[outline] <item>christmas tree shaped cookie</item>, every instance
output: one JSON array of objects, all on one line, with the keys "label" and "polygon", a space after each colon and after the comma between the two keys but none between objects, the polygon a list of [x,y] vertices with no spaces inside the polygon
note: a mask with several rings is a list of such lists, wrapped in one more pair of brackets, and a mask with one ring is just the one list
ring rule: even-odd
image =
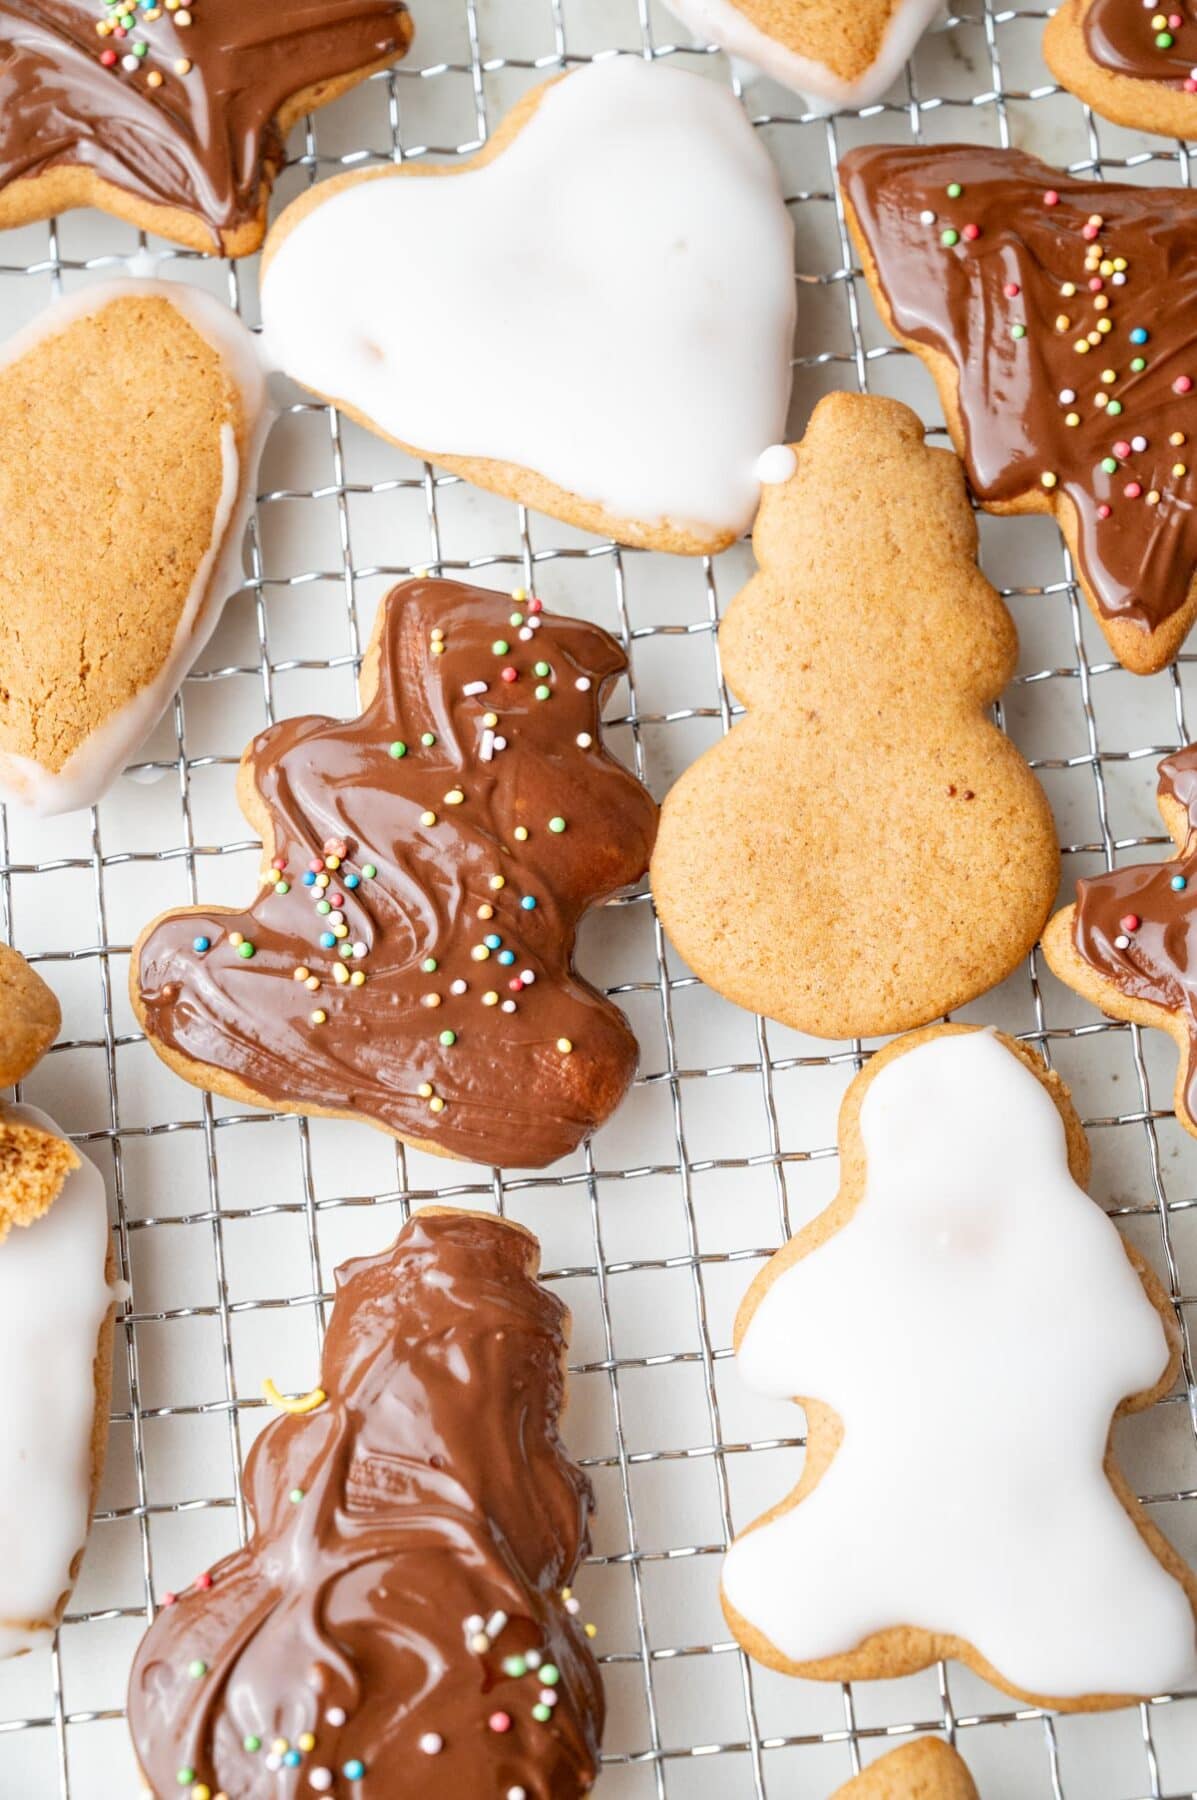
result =
[{"label": "christmas tree shaped cookie", "polygon": [[925,1029],[886,1047],[851,1084],[840,1115],[841,1188],[830,1208],[783,1247],[756,1277],[735,1328],[739,1373],[753,1391],[803,1403],[809,1422],[805,1464],[797,1488],[734,1542],[722,1576],[725,1612],[740,1643],[772,1668],[814,1679],[892,1678],[955,1657],[1001,1689],[1034,1704],[1081,1711],[1186,1688],[1197,1674],[1197,1579],[1138,1504],[1115,1460],[1114,1420],[1164,1396],[1179,1369],[1179,1334],[1162,1286],[1087,1194],[1088,1144],[1066,1091],[1031,1052],[993,1032],[950,1026]]},{"label": "christmas tree shaped cookie", "polygon": [[848,220],[882,318],[898,338],[923,358],[936,381],[947,422],[978,500],[992,513],[1051,512],[1062,530],[1087,599],[1115,655],[1134,673],[1157,671],[1177,652],[1197,614],[1197,194],[1072,179],[1017,150],[951,146],[859,148],[844,159],[842,180]]},{"label": "christmas tree shaped cookie", "polygon": [[569,1320],[563,1304],[537,1282],[538,1244],[521,1228],[486,1215],[432,1210],[418,1213],[389,1250],[343,1266],[324,1350],[321,1384],[258,1437],[246,1466],[245,1488],[255,1527],[251,1542],[162,1608],[139,1648],[129,1683],[129,1721],[140,1765],[154,1793],[359,1800],[576,1800],[594,1785],[603,1716],[603,1688],[570,1582],[588,1547],[589,1482],[566,1455],[558,1436]]},{"label": "christmas tree shaped cookie", "polygon": [[1190,745],[1159,764],[1158,807],[1177,850],[1170,861],[1125,866],[1078,882],[1076,903],[1061,910],[1044,931],[1043,950],[1054,974],[1109,1015],[1169,1032],[1180,1052],[1174,1099],[1176,1116],[1188,1131],[1197,1136],[1197,879],[1197,745]]},{"label": "christmas tree shaped cookie", "polygon": [[1013,745],[992,724],[988,710],[1013,671],[1018,647],[1011,619],[976,565],[976,529],[956,457],[924,446],[922,427],[910,409],[892,401],[835,393],[819,403],[786,478],[767,488],[753,539],[760,572],[730,607],[718,639],[726,678],[749,715],[683,776],[666,800],[652,871],[654,895],[669,938],[705,982],[739,1004],[825,1038],[881,1034],[926,1022],[1002,981],[1033,944],[1055,898],[1059,861],[1046,797]]},{"label": "christmas tree shaped cookie", "polygon": [[500,1165],[542,1166],[572,1151],[619,1103],[636,1067],[636,1043],[624,1017],[573,970],[574,935],[583,912],[644,874],[657,816],[648,792],[601,748],[598,716],[605,693],[627,666],[619,645],[597,626],[544,613],[539,601],[430,579],[402,584],[383,602],[362,672],[363,714],[350,722],[304,717],[272,727],[243,756],[238,789],[244,813],[264,839],[264,886],[247,911],[194,908],[166,914],[143,932],[131,959],[133,1006],[158,1054],[197,1086],[278,1110],[361,1118],[421,1148]]}]

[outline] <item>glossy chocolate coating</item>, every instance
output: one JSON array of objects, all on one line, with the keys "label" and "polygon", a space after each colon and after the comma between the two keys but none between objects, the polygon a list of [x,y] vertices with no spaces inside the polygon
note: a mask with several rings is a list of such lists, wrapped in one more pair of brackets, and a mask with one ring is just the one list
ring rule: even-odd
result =
[{"label": "glossy chocolate coating", "polygon": [[[1197,28],[1187,3],[1143,6],[1142,0],[1092,0],[1083,17],[1083,33],[1089,54],[1097,64],[1117,74],[1136,79],[1183,85],[1191,76],[1197,57]],[[1162,33],[1152,21],[1162,15],[1165,23]],[[1164,45],[1157,41],[1162,34],[1172,41]]]},{"label": "glossy chocolate coating", "polygon": [[[656,808],[643,786],[600,748],[598,720],[604,693],[627,665],[616,640],[591,624],[522,609],[506,595],[453,583],[418,579],[394,590],[385,602],[379,656],[364,671],[365,711],[347,724],[319,717],[288,720],[261,735],[246,753],[268,857],[282,859],[250,911],[168,913],[148,932],[137,958],[135,1000],[154,1044],[187,1059],[192,1078],[277,1108],[347,1113],[455,1155],[505,1166],[544,1166],[574,1149],[617,1105],[635,1072],[637,1043],[623,1015],[572,970],[574,936],[585,909],[644,874],[656,829]],[[323,888],[303,885],[331,843],[343,846],[344,859]],[[321,892],[341,904],[318,913]],[[254,945],[249,960],[232,933]]]},{"label": "glossy chocolate coating", "polygon": [[[179,1792],[179,1770],[234,1800],[300,1800],[324,1790],[339,1800],[503,1800],[516,1785],[532,1800],[571,1800],[592,1787],[603,1720],[603,1689],[584,1631],[561,1597],[588,1546],[589,1484],[558,1441],[567,1319],[563,1305],[535,1281],[536,1244],[528,1235],[484,1214],[418,1214],[389,1251],[341,1267],[321,1368],[326,1403],[305,1416],[282,1415],[256,1440],[246,1465],[245,1488],[255,1527],[250,1545],[214,1567],[207,1588],[194,1588],[160,1611],[134,1658],[128,1717],[141,1768],[157,1795]],[[467,1619],[508,1615],[485,1649],[473,1647]],[[531,1651],[541,1667],[513,1675],[504,1664]],[[532,1717],[543,1687],[557,1696],[547,1721]],[[267,1764],[280,1737],[295,1757],[294,1766]],[[335,1777],[326,1789],[310,1778],[322,1769]],[[489,1723],[498,1712],[511,1722],[505,1731]]]}]

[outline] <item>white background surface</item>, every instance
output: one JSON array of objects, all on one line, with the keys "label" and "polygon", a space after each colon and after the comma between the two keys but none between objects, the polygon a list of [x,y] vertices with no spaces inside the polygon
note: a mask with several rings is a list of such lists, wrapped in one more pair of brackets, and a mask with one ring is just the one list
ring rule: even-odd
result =
[{"label": "white background surface", "polygon": [[[239,1460],[268,1415],[258,1397],[263,1375],[300,1390],[315,1379],[322,1302],[338,1260],[389,1243],[411,1203],[440,1196],[505,1210],[541,1234],[547,1272],[575,1313],[569,1443],[591,1469],[600,1505],[583,1604],[598,1623],[610,1709],[603,1800],[821,1800],[909,1726],[955,1731],[986,1800],[1170,1800],[1197,1792],[1197,1696],[1097,1718],[1050,1719],[1018,1707],[957,1666],[851,1690],[794,1683],[750,1667],[731,1643],[717,1604],[719,1554],[728,1536],[791,1486],[800,1470],[801,1414],[746,1395],[728,1358],[733,1311],[759,1259],[835,1192],[835,1109],[865,1047],[808,1041],[737,1011],[700,988],[663,943],[644,895],[592,917],[583,939],[583,965],[625,1005],[643,1044],[639,1084],[588,1152],[544,1175],[505,1176],[405,1153],[363,1126],[242,1114],[179,1083],[139,1038],[126,997],[128,946],[144,922],[167,904],[243,900],[254,891],[258,856],[233,801],[233,766],[246,740],[272,716],[355,710],[355,663],[380,595],[411,567],[433,564],[504,589],[533,580],[548,605],[586,614],[631,640],[634,678],[614,706],[613,742],[658,793],[731,719],[713,628],[752,565],[744,546],[709,564],[620,551],[422,468],[296,395],[268,446],[249,554],[252,578],[141,760],[93,814],[0,824],[0,920],[61,994],[64,1040],[25,1087],[104,1167],[132,1308],[119,1327],[109,1466],[83,1573],[55,1652],[0,1666],[0,1796],[113,1800],[139,1787],[121,1716],[127,1667],[152,1595],[181,1586],[239,1540]],[[938,424],[931,382],[889,343],[851,266],[832,178],[837,152],[868,139],[1009,140],[1058,161],[1166,184],[1189,178],[1176,146],[1095,124],[1075,101],[1054,96],[1039,54],[1042,13],[985,10],[926,41],[891,103],[864,119],[804,120],[800,103],[766,82],[748,82],[743,101],[779,161],[796,224],[800,304],[793,434],[824,390],[861,384],[910,399]],[[1065,845],[1065,880],[1163,838],[1152,800],[1156,756],[1197,733],[1191,661],[1143,681],[1118,670],[1068,581],[1057,534],[1048,521],[982,521],[985,569],[1008,595],[1023,643],[1002,719],[1044,779]],[[686,35],[653,0],[412,0],[419,36],[407,64],[298,129],[276,203],[349,162],[472,148],[529,83],[571,61],[616,48],[667,54]],[[1104,1022],[1034,961],[966,1015],[1027,1035],[1062,1069],[1092,1130],[1095,1194],[1156,1265],[1187,1321],[1197,1290],[1197,1149],[1170,1117],[1171,1043]],[[139,249],[137,233],[93,214],[0,236],[0,326],[7,331]],[[1183,1393],[1123,1430],[1120,1448],[1156,1519],[1192,1555],[1197,1548],[1194,1414]],[[161,272],[229,294],[256,324],[255,271],[169,253]],[[676,51],[677,63],[732,80],[724,59]]]}]

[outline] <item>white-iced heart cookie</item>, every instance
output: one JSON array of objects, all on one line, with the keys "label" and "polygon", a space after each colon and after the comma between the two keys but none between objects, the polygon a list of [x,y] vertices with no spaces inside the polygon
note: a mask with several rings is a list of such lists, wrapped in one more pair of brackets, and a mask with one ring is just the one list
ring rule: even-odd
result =
[{"label": "white-iced heart cookie", "polygon": [[848,11],[829,0],[665,0],[670,10],[700,38],[716,45],[802,96],[816,112],[860,108],[880,99],[894,83],[922,35],[942,8],[942,0],[867,0]]},{"label": "white-iced heart cookie", "polygon": [[718,550],[750,527],[759,499],[758,459],[785,431],[795,307],[792,232],[774,165],[734,97],[711,81],[628,56],[586,66],[527,94],[478,157],[463,163],[355,171],[314,188],[290,206],[270,234],[264,258],[262,309],[269,350],[289,375],[399,446],[537,510],[627,543],[694,555]]},{"label": "white-iced heart cookie", "polygon": [[1162,1286],[1085,1192],[1088,1144],[1066,1091],[1029,1050],[988,1030],[945,1025],[916,1032],[881,1051],[847,1091],[840,1118],[842,1177],[838,1198],[762,1269],[742,1305],[735,1334],[740,1375],[756,1393],[801,1399],[809,1420],[805,1466],[796,1489],[734,1542],[723,1571],[724,1610],[740,1643],[769,1666],[807,1678],[843,1680],[896,1677],[955,1656],[993,1684],[1035,1705],[1083,1711],[1186,1688],[1197,1675],[1197,1579],[1140,1506],[1115,1460],[1114,1420],[1166,1394],[1179,1366],[1179,1334]]}]

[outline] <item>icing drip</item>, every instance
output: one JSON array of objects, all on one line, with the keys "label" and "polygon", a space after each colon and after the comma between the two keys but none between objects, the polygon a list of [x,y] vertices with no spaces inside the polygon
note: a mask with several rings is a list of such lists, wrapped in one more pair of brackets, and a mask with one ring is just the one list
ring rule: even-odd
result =
[{"label": "icing drip", "polygon": [[1193,435],[1197,422],[1197,195],[1070,179],[1019,151],[948,145],[935,148],[867,148],[845,158],[845,190],[873,257],[896,330],[950,361],[959,381],[959,405],[969,479],[982,502],[1001,505],[1038,490],[1065,495],[1076,511],[1081,574],[1101,613],[1153,631],[1183,607],[1197,560]]},{"label": "icing drip", "polygon": [[513,1790],[571,1800],[593,1785],[604,1709],[598,1671],[572,1601],[561,1594],[586,1550],[591,1488],[558,1441],[567,1316],[560,1302],[534,1281],[535,1242],[497,1219],[461,1213],[416,1216],[389,1251],[340,1268],[320,1378],[329,1402],[307,1417],[283,1416],[257,1439],[246,1465],[246,1490],[255,1528],[249,1547],[216,1566],[206,1583],[160,1611],[135,1658],[129,1693],[130,1724],[142,1769],[157,1794],[175,1793],[183,1769],[197,1782],[245,1800],[321,1791],[312,1775],[327,1769],[336,1795],[360,1791],[346,1771],[359,1767],[362,1795],[402,1793],[405,1800],[506,1796]]},{"label": "icing drip", "polygon": [[485,1162],[539,1167],[569,1152],[614,1109],[635,1072],[636,1042],[623,1016],[572,971],[573,937],[585,909],[644,874],[655,831],[657,812],[648,794],[599,744],[599,714],[606,691],[627,665],[618,644],[594,625],[544,614],[539,604],[449,582],[418,580],[395,589],[384,603],[377,689],[360,718],[344,723],[318,718],[289,720],[256,739],[246,757],[269,831],[267,884],[250,911],[170,913],[150,929],[135,958],[139,1007],[152,1040],[200,1065],[199,1080],[214,1072],[234,1077],[265,1105],[359,1114],[385,1129]]},{"label": "icing drip", "polygon": [[1188,0],[1144,5],[1142,0],[1092,0],[1083,15],[1083,30],[1087,50],[1097,64],[1118,74],[1141,80],[1172,83],[1188,93],[1197,93],[1197,25]]}]

